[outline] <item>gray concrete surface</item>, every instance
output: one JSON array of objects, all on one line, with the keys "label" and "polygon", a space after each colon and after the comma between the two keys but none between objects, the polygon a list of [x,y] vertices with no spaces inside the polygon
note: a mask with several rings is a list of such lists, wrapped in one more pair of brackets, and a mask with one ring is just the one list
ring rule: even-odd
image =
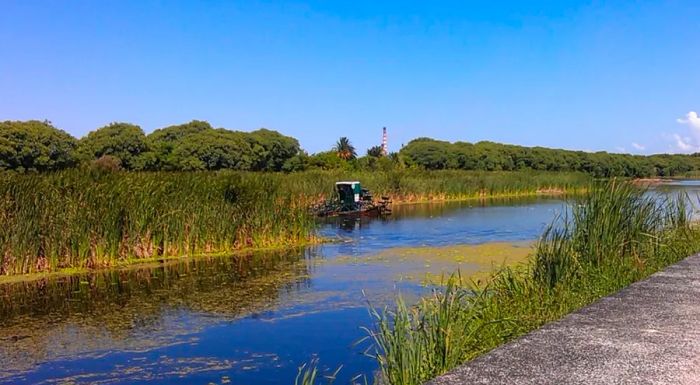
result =
[{"label": "gray concrete surface", "polygon": [[430,382],[431,385],[480,384],[700,384],[700,255],[695,255],[597,302],[480,357]]}]

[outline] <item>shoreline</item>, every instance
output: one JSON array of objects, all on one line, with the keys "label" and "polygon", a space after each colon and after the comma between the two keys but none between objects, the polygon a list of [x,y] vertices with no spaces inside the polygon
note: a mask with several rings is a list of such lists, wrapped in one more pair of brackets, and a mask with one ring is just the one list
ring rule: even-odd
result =
[{"label": "shoreline", "polygon": [[27,273],[28,274],[20,274],[0,275],[0,285],[32,282],[44,279],[64,277],[98,273],[109,271],[125,271],[143,268],[153,268],[175,264],[179,262],[184,262],[198,260],[208,258],[221,258],[239,256],[245,257],[255,253],[281,251],[285,251],[325,243],[331,243],[335,240],[316,237],[314,239],[306,242],[302,242],[295,244],[253,248],[248,248],[231,251],[226,251],[189,255],[171,256],[167,256],[121,261],[114,265],[94,268],[80,267],[72,267],[62,268],[55,271]]},{"label": "shoreline", "polygon": [[[113,270],[126,270],[162,266],[179,262],[207,258],[216,258],[237,256],[268,251],[281,251],[321,244],[334,242],[334,240],[315,236],[311,236],[309,240],[296,243],[265,247],[253,247],[230,251],[220,251],[191,255],[164,256],[139,259],[132,259],[120,261],[113,265],[95,268],[81,267],[66,267],[54,271],[0,275],[0,285],[29,282],[45,279],[96,273]],[[584,193],[586,189],[545,189],[532,192],[498,194],[479,196],[463,196],[451,198],[444,197],[415,200],[408,200],[404,199],[395,201],[391,204],[402,206],[404,205],[476,201],[481,200],[518,198],[539,197],[557,197]]]},{"label": "shoreline", "polygon": [[548,188],[535,191],[531,191],[510,193],[501,193],[486,195],[463,195],[451,197],[439,197],[435,198],[429,197],[421,197],[417,199],[396,199],[392,197],[392,205],[406,205],[417,204],[438,203],[494,200],[516,198],[531,198],[540,197],[551,198],[573,196],[586,193],[589,188],[575,188],[569,189]]},{"label": "shoreline", "polygon": [[[653,383],[696,383],[697,378],[679,370],[676,360],[692,374],[694,367],[693,359],[700,349],[696,336],[700,319],[699,304],[695,299],[699,291],[694,284],[700,277],[700,255],[694,254],[611,293],[501,345],[428,381],[426,385],[453,385],[466,383],[491,384],[522,384],[585,383],[605,384],[616,383],[631,383],[636,380],[628,378],[630,373],[645,373],[643,377]],[[654,359],[670,354],[676,361]]]},{"label": "shoreline", "polygon": [[[221,251],[191,255],[177,255],[118,261],[115,265],[94,268],[82,267],[67,267],[52,271],[21,274],[14,274],[0,275],[0,285],[35,281],[43,279],[89,274],[112,270],[125,270],[152,267],[156,267],[178,262],[199,259],[229,257],[269,251],[281,251],[321,244],[334,242],[334,239],[327,239],[315,236],[311,236],[309,240],[292,244],[264,247],[253,247],[230,251]],[[539,197],[557,197],[584,193],[586,189],[575,189],[571,190],[561,189],[547,189],[533,192],[529,191],[521,193],[498,194],[479,196],[463,196],[452,198],[441,197],[436,199],[406,200],[397,200],[391,204],[400,206],[418,204],[461,202],[496,199]]]},{"label": "shoreline", "polygon": [[676,180],[683,180],[682,178],[678,179],[662,178],[637,178],[639,179],[634,179],[630,182],[634,185],[639,186],[656,186],[672,182]]}]

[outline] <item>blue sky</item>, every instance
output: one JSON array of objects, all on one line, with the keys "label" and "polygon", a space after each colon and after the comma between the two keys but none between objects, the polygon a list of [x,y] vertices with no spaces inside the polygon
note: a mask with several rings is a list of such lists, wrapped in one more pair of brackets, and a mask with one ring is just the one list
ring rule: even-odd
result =
[{"label": "blue sky", "polygon": [[55,1],[3,0],[0,9],[0,120],[46,119],[78,137],[112,121],[128,121],[139,125],[146,131],[195,119],[207,120],[215,126],[248,131],[264,126],[297,137],[310,153],[328,149],[339,136],[348,136],[361,151],[380,142],[382,126],[388,127],[391,151],[418,136],[475,142],[481,140],[574,149],[641,153],[698,151],[700,143],[700,91],[700,1],[337,1]]}]

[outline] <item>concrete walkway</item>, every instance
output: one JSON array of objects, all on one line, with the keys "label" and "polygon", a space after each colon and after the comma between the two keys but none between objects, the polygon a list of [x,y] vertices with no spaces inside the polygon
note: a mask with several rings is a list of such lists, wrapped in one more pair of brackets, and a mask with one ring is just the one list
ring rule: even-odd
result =
[{"label": "concrete walkway", "polygon": [[474,360],[432,381],[431,385],[464,384],[686,384],[700,384],[700,255],[695,255],[621,291],[582,309]]}]

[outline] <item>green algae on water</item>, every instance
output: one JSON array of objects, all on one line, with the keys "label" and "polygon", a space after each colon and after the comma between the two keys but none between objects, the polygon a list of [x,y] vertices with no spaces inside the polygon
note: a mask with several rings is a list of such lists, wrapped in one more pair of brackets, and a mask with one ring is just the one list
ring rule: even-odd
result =
[{"label": "green algae on water", "polygon": [[459,271],[465,280],[486,278],[492,272],[503,266],[510,266],[526,262],[533,251],[534,241],[516,241],[514,242],[491,242],[479,244],[467,244],[432,247],[426,246],[389,248],[378,253],[358,257],[342,256],[329,263],[351,263],[378,264],[390,269],[396,280],[418,282],[424,284],[440,284],[443,277]]}]

